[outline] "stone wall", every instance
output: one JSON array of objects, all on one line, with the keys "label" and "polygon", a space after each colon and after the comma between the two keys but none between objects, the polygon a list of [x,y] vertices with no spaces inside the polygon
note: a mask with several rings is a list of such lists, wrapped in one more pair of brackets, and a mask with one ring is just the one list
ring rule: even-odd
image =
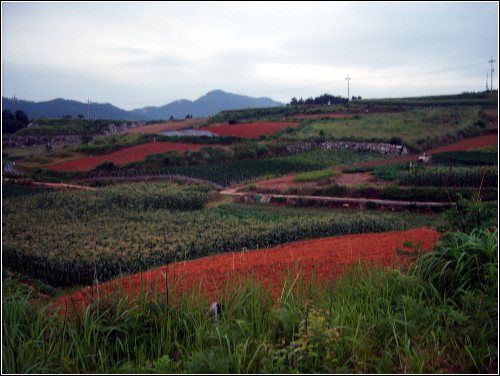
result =
[{"label": "stone wall", "polygon": [[103,131],[104,135],[109,135],[114,134],[128,130],[145,126],[146,122],[141,122],[125,123],[125,122],[116,126],[114,123],[109,124]]},{"label": "stone wall", "polygon": [[385,143],[352,142],[350,141],[321,141],[323,142],[304,143],[289,145],[286,148],[289,155],[306,152],[312,149],[317,150],[356,150],[371,151],[386,155],[408,155],[408,149],[404,146]]}]

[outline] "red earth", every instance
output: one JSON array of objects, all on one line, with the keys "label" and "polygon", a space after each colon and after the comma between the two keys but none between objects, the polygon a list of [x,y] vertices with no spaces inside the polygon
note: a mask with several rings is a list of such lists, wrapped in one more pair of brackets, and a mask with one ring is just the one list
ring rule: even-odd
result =
[{"label": "red earth", "polygon": [[293,122],[261,122],[259,123],[254,123],[236,124],[232,125],[226,124],[208,127],[199,128],[200,131],[208,131],[223,136],[229,135],[250,138],[256,138],[263,134],[268,135],[276,132],[280,130],[285,129],[289,126],[294,127],[299,125],[299,123]]},{"label": "red earth", "polygon": [[50,169],[58,171],[88,171],[93,169],[98,165],[106,161],[112,162],[116,165],[121,165],[136,161],[146,160],[147,155],[163,153],[170,151],[175,151],[182,153],[187,150],[196,151],[208,145],[179,143],[161,142],[154,142],[134,146],[110,154],[99,156],[92,156],[68,161],[55,164],[47,167]]},{"label": "red earth", "polygon": [[[164,153],[168,151],[177,151],[181,153],[187,150],[197,151],[208,145],[161,142],[155,142],[135,146],[118,151],[110,154],[99,156],[91,156],[59,163],[46,167],[57,171],[88,171],[93,169],[98,165],[106,161],[112,162],[116,165],[121,165],[136,161],[145,160],[148,154]],[[206,130],[217,134],[221,136],[228,135],[232,135],[241,137],[256,138],[263,134],[268,135],[276,132],[289,126],[294,127],[299,123],[281,122],[269,123],[254,123],[230,125],[220,125],[216,126],[199,128],[198,130]],[[190,121],[186,121],[175,123],[163,123],[129,130],[122,133],[145,133],[158,132],[166,130],[172,130],[184,128],[188,125],[193,125],[200,122],[200,119]]]},{"label": "red earth", "polygon": [[[176,280],[176,289],[180,294],[184,291],[191,292],[195,288],[200,288],[200,292],[205,294],[210,301],[224,297],[226,287],[245,278],[251,277],[266,287],[271,284],[275,297],[283,293],[280,283],[290,272],[293,278],[303,276],[303,281],[308,281],[313,272],[317,280],[328,281],[342,273],[344,268],[356,262],[378,264],[385,268],[409,261],[408,257],[398,255],[394,248],[403,249],[402,243],[408,241],[421,242],[422,249],[430,251],[439,237],[439,233],[431,229],[422,228],[401,232],[392,232],[372,234],[350,235],[303,241],[285,244],[269,249],[265,249],[228,253],[187,262],[172,264],[114,281],[101,284],[98,289],[101,296],[110,297],[115,292],[136,296],[142,283],[145,287],[161,293],[165,292],[165,274],[169,283]],[[427,155],[437,152],[456,150],[467,150],[490,145],[498,145],[498,133],[494,133],[429,151]],[[94,290],[91,286],[61,297],[57,301],[58,306],[67,309],[79,307],[92,299]],[[411,156],[406,159],[413,160],[418,156]],[[497,123],[490,128],[497,129]]]},{"label": "red earth", "polygon": [[[468,139],[457,143],[426,151],[427,156],[435,153],[465,150],[473,150],[481,147],[498,145],[498,134],[493,132],[473,139]],[[263,180],[253,183],[257,187],[279,191],[283,191],[292,186],[319,185],[315,182],[310,183],[304,182],[294,182],[293,180],[298,174],[283,176],[278,178]],[[345,185],[373,183],[376,178],[369,172],[364,173],[350,174],[342,174],[334,177],[338,184]],[[395,163],[399,163],[413,161],[418,161],[419,154],[370,161],[351,165],[348,167],[355,167],[381,165]],[[343,167],[339,167],[335,169],[341,171]],[[493,125],[497,127],[497,122]]]},{"label": "red earth", "polygon": [[[142,283],[146,291],[165,293],[165,274],[172,290],[172,281],[176,281],[176,290],[180,295],[183,291],[189,293],[199,288],[201,296],[206,295],[209,302],[224,298],[225,288],[242,281],[246,278],[252,278],[266,288],[271,284],[274,297],[279,297],[282,292],[282,281],[291,272],[292,279],[307,282],[313,274],[317,281],[329,281],[344,272],[344,268],[357,263],[390,267],[409,261],[408,257],[399,255],[395,252],[395,248],[404,250],[402,243],[407,241],[422,242],[421,246],[423,250],[430,250],[439,237],[439,233],[433,229],[421,228],[407,231],[340,236],[294,242],[266,249],[228,253],[191,261],[172,264],[121,279],[101,284],[99,288],[99,296],[103,298],[116,296],[117,292],[130,296],[137,295]],[[78,312],[81,306],[90,302],[95,295],[92,286],[60,297],[56,302],[57,306]],[[174,295],[169,299],[176,299]]]}]

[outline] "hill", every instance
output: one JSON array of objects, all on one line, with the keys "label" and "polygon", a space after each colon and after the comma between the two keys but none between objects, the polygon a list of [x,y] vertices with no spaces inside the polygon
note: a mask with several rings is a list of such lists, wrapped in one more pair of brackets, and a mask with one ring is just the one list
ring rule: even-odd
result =
[{"label": "hill", "polygon": [[201,97],[194,101],[190,101],[185,99],[179,100],[163,106],[157,107],[147,107],[131,111],[138,115],[140,114],[151,119],[162,119],[166,120],[172,117],[176,119],[184,119],[187,114],[195,118],[200,117],[212,116],[224,110],[229,110],[250,108],[273,107],[284,105],[283,103],[275,101],[269,98],[254,98],[247,96],[229,93],[219,90],[214,90]]},{"label": "hill", "polygon": [[[13,99],[2,97],[2,110],[9,110],[13,113],[18,110],[24,111],[30,119],[49,118],[61,118],[69,115],[74,118],[81,116],[87,118],[89,109],[88,104],[81,102],[59,98],[53,100],[42,102],[35,102],[17,99]],[[90,109],[92,118],[97,119],[128,120],[146,120],[131,112],[120,109],[108,103],[103,104],[99,103],[91,103]]]},{"label": "hill", "polygon": [[[90,116],[94,119],[129,120],[142,121],[156,120],[179,119],[183,119],[188,115],[195,117],[205,117],[209,112],[211,116],[223,110],[237,109],[257,107],[270,107],[283,105],[283,103],[277,102],[269,98],[254,98],[247,96],[228,93],[221,90],[214,90],[194,101],[182,99],[159,107],[146,107],[129,111],[121,109],[108,103],[91,103],[90,110]],[[30,119],[49,118],[60,118],[68,115],[74,118],[80,116],[87,117],[89,108],[87,103],[58,98],[50,101],[36,102],[2,97],[2,110],[9,110],[13,113],[18,110],[24,111]]]}]

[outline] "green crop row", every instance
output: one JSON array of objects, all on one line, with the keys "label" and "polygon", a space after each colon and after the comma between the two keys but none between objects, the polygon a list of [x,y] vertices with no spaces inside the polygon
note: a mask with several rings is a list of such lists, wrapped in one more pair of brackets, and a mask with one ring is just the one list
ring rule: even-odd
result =
[{"label": "green crop row", "polygon": [[340,171],[333,170],[328,170],[314,171],[310,172],[301,174],[297,176],[292,180],[295,182],[307,182],[316,181],[334,176],[340,175]]},{"label": "green crop row", "polygon": [[449,165],[450,163],[453,165],[478,166],[490,165],[498,165],[498,152],[472,151],[454,151],[450,152],[436,153],[432,155],[432,164],[438,164]]},{"label": "green crop row", "polygon": [[[342,213],[326,211],[296,212],[283,210],[269,211],[242,209],[231,207],[208,208],[186,211],[171,211],[153,199],[146,201],[147,196],[161,196],[161,190],[169,191],[162,184],[136,184],[129,187],[120,187],[122,195],[113,187],[92,191],[86,191],[41,193],[5,199],[3,203],[3,248],[2,259],[6,266],[39,279],[54,286],[72,286],[92,283],[95,262],[99,282],[106,281],[122,273],[129,274],[171,262],[195,259],[214,254],[269,247],[297,240],[344,234],[397,230],[403,228],[403,222],[390,212],[381,216],[370,214]],[[204,188],[187,186],[191,197]],[[179,186],[173,186],[173,190],[180,190]],[[151,194],[145,194],[149,189]]]},{"label": "green crop row", "polygon": [[482,186],[487,187],[498,187],[498,170],[494,167],[490,167],[486,168],[482,167],[471,168],[465,167],[453,167],[451,171],[445,167],[433,167],[421,168],[414,171],[408,170],[406,174],[402,173],[400,177],[400,184],[414,186],[445,186],[449,188],[455,187],[468,188],[473,188]]},{"label": "green crop row", "polygon": [[106,172],[93,171],[87,174],[82,178],[91,178],[103,176],[115,176],[113,177],[144,175],[154,176],[163,175],[181,175],[208,181],[224,186],[242,182],[268,175],[282,175],[319,170],[336,166],[366,161],[377,157],[377,155],[355,151],[316,150],[305,153],[268,159],[247,159],[233,162],[203,165],[199,165],[180,167],[157,166],[144,169],[138,168],[128,168],[116,169],[110,173]]}]

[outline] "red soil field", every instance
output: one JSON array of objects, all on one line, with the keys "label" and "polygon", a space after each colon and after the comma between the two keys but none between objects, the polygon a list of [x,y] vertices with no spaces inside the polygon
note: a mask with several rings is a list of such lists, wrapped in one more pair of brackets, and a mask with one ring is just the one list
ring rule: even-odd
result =
[{"label": "red soil field", "polygon": [[[184,291],[191,293],[195,287],[201,287],[201,294],[205,293],[209,301],[220,299],[230,275],[234,278],[228,282],[239,282],[246,278],[251,277],[267,288],[271,282],[275,298],[281,294],[280,283],[290,272],[294,278],[303,272],[303,280],[308,282],[313,272],[317,281],[328,281],[338,276],[343,272],[343,268],[358,262],[385,267],[392,267],[402,262],[408,262],[408,258],[397,254],[394,249],[406,249],[401,244],[406,241],[422,242],[422,249],[430,251],[440,234],[432,229],[421,228],[407,231],[341,236],[295,242],[266,249],[228,253],[191,261],[172,264],[121,279],[101,284],[99,288],[100,296],[114,296],[113,293],[118,292],[131,296],[138,294],[142,279],[145,290],[165,292],[165,275],[168,267],[168,282],[177,281],[177,290],[180,295]],[[93,294],[92,286],[60,297],[56,302],[57,306],[69,309],[88,304]]]},{"label": "red soil field", "polygon": [[[465,150],[472,150],[483,147],[488,146],[493,146],[498,145],[499,141],[497,132],[491,132],[491,133],[475,138],[471,139],[467,139],[458,143],[441,147],[428,151],[427,154],[430,154],[443,152]],[[496,129],[498,129],[498,123],[496,123],[490,128],[493,129],[496,125]]]},{"label": "red soil field", "polygon": [[[444,152],[466,150],[473,150],[481,147],[498,145],[498,133],[492,133],[472,139],[468,139],[457,143],[426,151],[426,154],[431,155],[435,153]],[[317,182],[308,183],[306,182],[294,182],[293,179],[299,174],[293,174],[276,178],[258,181],[254,183],[257,187],[275,190],[285,190],[291,186],[317,185]],[[342,174],[336,177],[337,183],[346,185],[353,184],[360,184],[372,182],[376,179],[369,173],[351,174]],[[400,163],[418,160],[419,154],[405,156],[364,162],[351,165],[348,167],[356,167],[382,165],[394,163]],[[336,170],[341,171],[343,167],[337,167]],[[492,127],[497,126],[496,122]]]},{"label": "red soil field", "polygon": [[227,124],[200,128],[197,130],[212,132],[221,136],[229,135],[250,138],[256,138],[263,134],[268,135],[276,132],[280,130],[285,129],[289,126],[294,127],[299,125],[299,123],[291,122],[261,122],[259,123],[250,123],[229,125]]},{"label": "red soil field", "polygon": [[139,145],[124,149],[107,155],[86,157],[78,159],[55,164],[48,167],[50,169],[58,171],[88,171],[93,169],[98,165],[106,161],[112,162],[116,165],[121,165],[136,161],[146,160],[147,155],[151,154],[164,153],[170,151],[175,151],[182,153],[187,150],[196,151],[208,145],[162,142],[154,142]]}]

